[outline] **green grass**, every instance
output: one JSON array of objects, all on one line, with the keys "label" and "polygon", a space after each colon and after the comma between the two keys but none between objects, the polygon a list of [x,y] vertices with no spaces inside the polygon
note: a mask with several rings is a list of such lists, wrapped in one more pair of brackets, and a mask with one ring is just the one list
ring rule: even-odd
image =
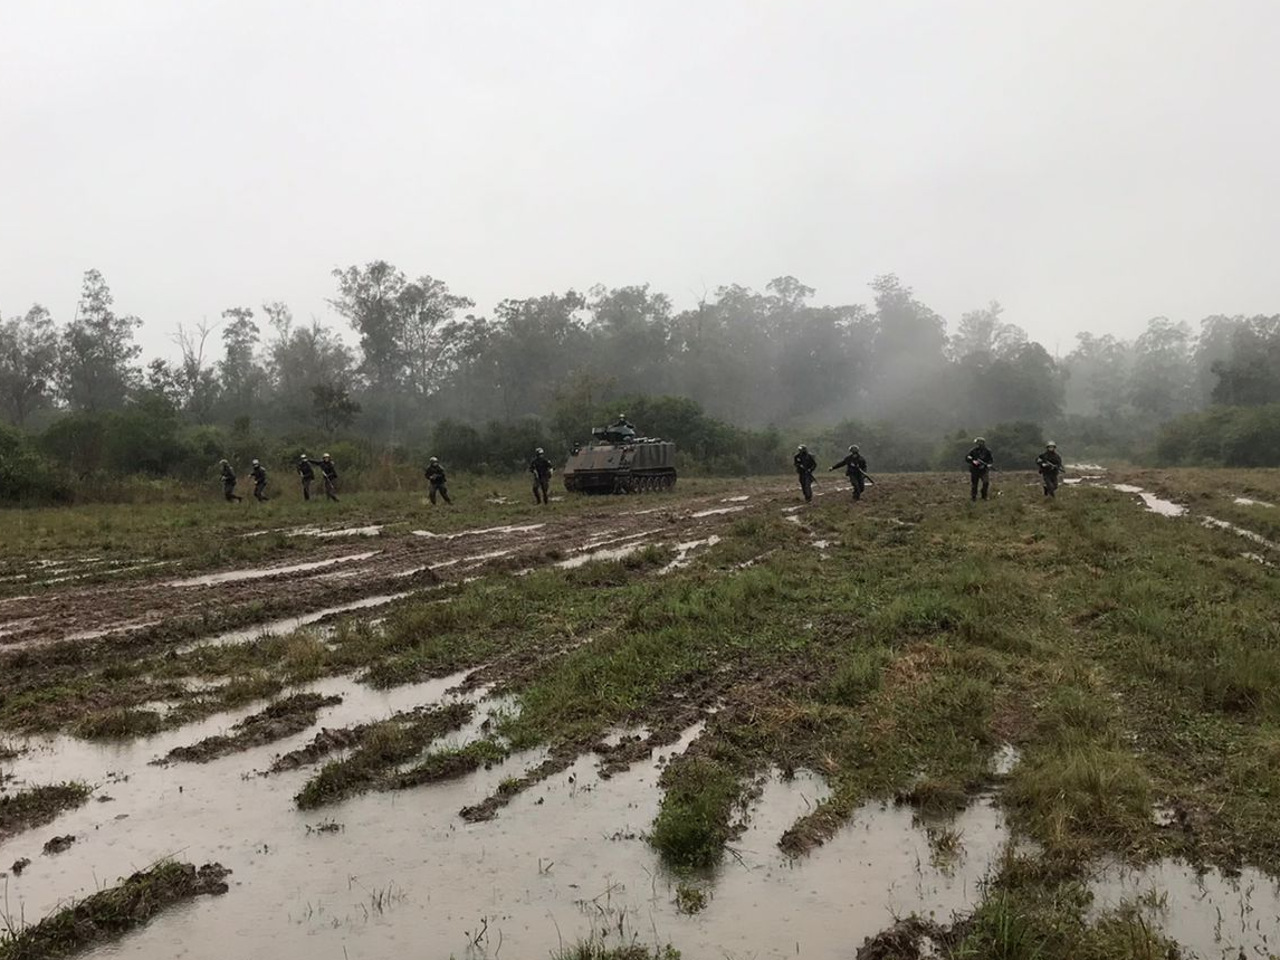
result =
[{"label": "green grass", "polygon": [[97,943],[117,938],[148,921],[155,914],[176,904],[201,895],[217,895],[227,892],[225,876],[231,872],[216,864],[206,865],[198,870],[191,864],[164,862],[147,870],[136,873],[119,883],[53,913],[31,926],[9,928],[0,934],[0,960],[43,960],[54,957],[65,957],[86,950]]},{"label": "green grass", "polygon": [[311,809],[371,790],[389,788],[395,783],[399,768],[417,757],[436,738],[462,725],[471,715],[472,707],[468,704],[453,704],[448,706],[427,709],[371,724],[361,730],[358,746],[343,758],[328,763],[306,782],[294,799],[299,809]]},{"label": "green grass", "polygon": [[66,782],[61,784],[37,786],[13,793],[0,793],[0,841],[24,830],[49,823],[64,811],[78,807],[87,801],[92,792],[88,785],[78,782]]},{"label": "green grass", "polygon": [[[551,760],[533,772],[515,771],[498,790],[507,798],[597,746],[609,730],[643,725],[667,738],[701,719],[707,724],[690,749],[663,771],[663,800],[649,837],[669,864],[693,869],[719,864],[762,772],[810,768],[827,779],[831,795],[781,836],[782,849],[799,856],[833,835],[869,799],[898,800],[919,809],[944,843],[950,815],[993,788],[1016,830],[1039,844],[1036,859],[1003,864],[969,925],[955,928],[955,956],[1062,957],[1072,936],[1086,958],[1163,956],[1161,942],[1132,910],[1093,919],[1079,899],[1089,866],[1105,855],[1140,862],[1167,856],[1228,867],[1249,863],[1280,873],[1280,576],[1238,555],[1250,547],[1229,533],[1147,513],[1128,495],[1105,489],[1066,488],[1056,502],[1043,502],[1029,475],[1001,474],[995,500],[970,506],[962,477],[885,477],[857,507],[833,496],[787,523],[775,502],[724,521],[719,542],[695,553],[689,566],[658,576],[671,552],[647,547],[622,561],[499,576],[410,598],[385,609],[381,627],[352,616],[322,642],[314,632],[170,655],[124,649],[101,662],[30,663],[0,681],[0,725],[18,729],[71,727],[91,712],[85,736],[130,736],[154,699],[178,703],[163,723],[263,697],[284,684],[349,673],[382,688],[474,669],[518,702],[479,742],[436,752],[399,723],[380,729],[306,785],[301,805],[329,802],[362,790],[419,787],[502,761],[518,750],[545,748]],[[1117,477],[1182,497],[1195,509],[1223,516],[1234,492],[1280,503],[1280,473],[1163,471]],[[454,511],[399,511],[411,523],[465,526],[536,521],[532,503]],[[1007,777],[992,777],[992,754],[1009,742],[1022,757]],[[1158,827],[1151,814],[1158,805],[1180,810],[1191,829]],[[567,511],[634,509],[630,500],[554,505]],[[181,693],[192,680],[225,682],[215,691]],[[815,535],[834,543],[821,554],[809,542]]]}]

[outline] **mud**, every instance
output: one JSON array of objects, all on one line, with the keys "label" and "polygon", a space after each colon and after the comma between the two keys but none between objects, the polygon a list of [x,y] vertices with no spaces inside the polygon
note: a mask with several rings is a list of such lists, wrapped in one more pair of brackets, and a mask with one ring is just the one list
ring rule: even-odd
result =
[{"label": "mud", "polygon": [[56,855],[65,852],[76,842],[77,836],[69,834],[54,837],[44,843],[42,850],[43,855]]},{"label": "mud", "polygon": [[232,727],[234,734],[209,737],[189,746],[174,747],[164,758],[152,762],[156,764],[182,762],[207,763],[219,757],[283,739],[307,729],[315,723],[320,709],[342,703],[341,695],[323,696],[316,693],[301,693],[276,701],[261,711],[239,721]]},{"label": "mud", "polygon": [[[369,791],[401,789],[414,784],[403,781],[402,767],[447,732],[459,729],[471,718],[474,708],[473,704],[458,702],[443,706],[423,707],[348,731],[336,738],[332,735],[314,740],[304,749],[309,756],[318,754],[337,739],[348,740],[352,752],[347,756],[324,767],[304,785],[295,798],[299,809],[311,809]],[[277,771],[285,769],[282,758],[271,768]]]},{"label": "mud", "polygon": [[[13,656],[35,652],[34,666],[58,661],[95,662],[121,649],[133,650],[221,635],[220,643],[256,637],[255,624],[265,624],[272,633],[355,609],[362,600],[372,606],[391,601],[414,587],[457,582],[491,571],[542,566],[572,554],[576,562],[588,545],[615,546],[664,532],[646,514],[663,513],[680,528],[681,539],[704,538],[714,533],[734,513],[777,501],[772,497],[755,497],[761,491],[771,492],[769,483],[757,480],[729,498],[751,497],[753,501],[721,506],[726,493],[681,499],[673,495],[670,504],[644,511],[605,509],[575,511],[533,523],[517,523],[446,532],[404,529],[396,534],[392,520],[365,527],[305,530],[311,544],[304,563],[281,563],[279,558],[255,566],[187,576],[137,575],[125,584],[69,579],[25,596],[6,598],[0,605],[0,688],[12,676]],[[379,550],[353,552],[337,541],[370,532],[376,525]],[[282,537],[282,550],[296,558],[295,537]],[[27,572],[46,577],[50,568],[32,567]],[[76,650],[48,650],[69,643],[76,644]],[[272,531],[278,534],[302,533],[297,529]]]},{"label": "mud", "polygon": [[36,786],[13,793],[0,792],[0,842],[23,831],[53,822],[63,812],[82,805],[88,800],[91,790],[83,784],[70,782],[54,785]]},{"label": "mud", "polygon": [[229,888],[225,879],[231,872],[217,863],[207,864],[197,870],[192,864],[164,863],[142,872],[135,873],[117,886],[101,891],[46,917],[38,923],[20,930],[6,943],[0,944],[6,955],[16,958],[61,957],[85,950],[94,943],[118,938],[129,930],[144,924],[155,914],[177,903],[200,896],[225,894]]}]

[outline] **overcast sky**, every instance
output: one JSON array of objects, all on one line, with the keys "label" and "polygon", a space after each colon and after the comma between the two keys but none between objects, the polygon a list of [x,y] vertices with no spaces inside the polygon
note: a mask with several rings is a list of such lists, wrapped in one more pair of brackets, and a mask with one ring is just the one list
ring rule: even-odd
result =
[{"label": "overcast sky", "polygon": [[1211,312],[1280,312],[1280,3],[1273,0],[829,0],[549,0],[403,3],[246,0],[0,0],[0,310],[11,316],[37,301],[69,319],[85,268],[102,269],[122,311],[141,315],[148,352],[166,350],[173,326],[267,299],[287,300],[299,316],[330,316],[331,268],[380,258],[443,279],[487,310],[498,298],[648,281],[684,305],[719,285],[792,274],[817,289],[820,302],[867,302],[871,277],[894,271],[949,320],[994,298],[1038,340],[1065,353],[1080,328],[1133,336],[1153,314],[1195,321]]}]

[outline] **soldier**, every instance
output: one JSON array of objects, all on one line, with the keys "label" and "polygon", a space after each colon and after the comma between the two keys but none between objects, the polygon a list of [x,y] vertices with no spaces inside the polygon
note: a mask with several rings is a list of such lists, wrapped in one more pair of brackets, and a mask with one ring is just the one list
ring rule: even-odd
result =
[{"label": "soldier", "polygon": [[813,472],[817,466],[817,461],[807,449],[806,445],[802,444],[797,447],[797,451],[793,459],[793,463],[797,472],[804,497],[807,503],[813,501],[812,485],[814,481]]},{"label": "soldier", "polygon": [[328,499],[336,502],[340,499],[336,495],[336,482],[338,478],[338,473],[330,455],[325,453],[320,461],[311,461],[312,465],[319,467],[323,477],[324,490]]},{"label": "soldier", "polygon": [[313,463],[304,452],[301,456],[297,465],[297,471],[300,477],[301,484],[304,500],[309,501],[311,498],[311,486],[314,480],[314,471],[312,465]]},{"label": "soldier", "polygon": [[853,488],[853,497],[855,501],[859,500],[865,488],[867,462],[860,454],[859,447],[855,444],[848,448],[848,455],[829,469],[829,473],[843,466]]},{"label": "soldier", "polygon": [[530,463],[529,470],[532,475],[535,503],[549,504],[549,483],[553,470],[552,463],[545,457],[543,448],[539,447],[535,451],[535,455]]},{"label": "soldier", "polygon": [[984,438],[979,437],[974,440],[974,446],[964,458],[969,467],[971,482],[971,501],[976,502],[980,485],[982,499],[987,501],[989,490],[989,473],[994,461],[993,455],[987,446]]},{"label": "soldier", "polygon": [[445,503],[451,504],[452,502],[447,490],[447,480],[444,469],[440,464],[438,458],[434,457],[430,458],[428,466],[424,469],[424,475],[429,483],[429,497],[432,504],[437,503],[437,494],[444,498]]},{"label": "soldier", "polygon": [[1044,495],[1048,497],[1055,497],[1057,488],[1059,484],[1059,476],[1063,466],[1062,460],[1056,450],[1056,443],[1051,441],[1047,444],[1045,452],[1037,458],[1036,463],[1042,478]]},{"label": "soldier", "polygon": [[267,474],[265,470],[261,465],[259,460],[255,458],[252,461],[251,476],[254,481],[254,489],[253,493],[256,500],[263,503],[269,499],[264,493],[267,482]]},{"label": "soldier", "polygon": [[229,502],[239,502],[243,499],[234,493],[237,482],[236,474],[227,459],[220,460],[221,472],[221,477],[223,485],[225,499]]}]

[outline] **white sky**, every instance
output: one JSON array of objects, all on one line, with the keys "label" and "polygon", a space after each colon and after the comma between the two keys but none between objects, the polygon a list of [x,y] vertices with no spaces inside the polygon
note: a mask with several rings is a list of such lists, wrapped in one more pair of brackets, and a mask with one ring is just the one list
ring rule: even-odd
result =
[{"label": "white sky", "polygon": [[1280,312],[1280,3],[1275,0],[773,0],[505,0],[405,3],[305,0],[0,0],[0,310],[11,316],[38,300],[69,319],[86,267],[103,270],[121,311],[141,315],[147,352],[169,351],[170,330],[235,305],[285,299],[300,317],[330,315],[331,268],[383,257],[412,274],[432,273],[488,309],[498,298],[648,281],[686,306],[703,291],[732,281],[757,286],[788,272],[817,288],[819,302],[868,302],[871,277],[895,271],[948,320],[993,298],[1036,338],[1065,352],[1080,328],[1132,336],[1156,313],[1194,321],[1212,312]]}]

